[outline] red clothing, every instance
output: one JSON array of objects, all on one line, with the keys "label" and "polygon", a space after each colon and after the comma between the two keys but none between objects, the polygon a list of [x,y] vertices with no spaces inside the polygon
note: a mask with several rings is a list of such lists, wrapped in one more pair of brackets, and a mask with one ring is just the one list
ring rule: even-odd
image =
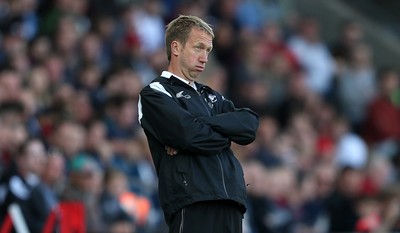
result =
[{"label": "red clothing", "polygon": [[388,139],[400,140],[400,109],[393,104],[390,99],[384,96],[380,96],[373,100],[368,109],[367,116],[366,124],[364,128],[365,136],[366,141],[370,144],[381,142]]},{"label": "red clothing", "polygon": [[274,58],[278,56],[282,56],[290,66],[291,70],[297,70],[301,67],[295,55],[287,46],[284,42],[267,42],[266,44],[265,42],[265,47],[264,54],[267,61],[269,62]]}]

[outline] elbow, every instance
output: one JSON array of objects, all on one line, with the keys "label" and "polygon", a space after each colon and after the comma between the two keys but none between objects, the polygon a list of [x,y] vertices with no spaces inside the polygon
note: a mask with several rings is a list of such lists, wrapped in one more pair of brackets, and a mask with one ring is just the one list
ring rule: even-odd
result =
[{"label": "elbow", "polygon": [[252,143],[256,138],[256,136],[259,124],[258,117],[256,116],[254,116],[255,119],[248,124],[247,127],[247,132],[242,135],[240,142],[236,142],[241,145],[246,145]]},{"label": "elbow", "polygon": [[240,145],[247,145],[253,142],[256,138],[256,131],[250,130],[245,131],[247,132],[242,132],[239,134],[232,135],[228,138],[232,141]]}]

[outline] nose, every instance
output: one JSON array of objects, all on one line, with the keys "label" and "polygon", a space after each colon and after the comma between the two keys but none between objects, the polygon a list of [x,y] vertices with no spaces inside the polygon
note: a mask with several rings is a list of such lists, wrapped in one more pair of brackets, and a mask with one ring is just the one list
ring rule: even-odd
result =
[{"label": "nose", "polygon": [[199,58],[200,62],[205,63],[209,62],[208,61],[208,54],[205,50],[204,52],[202,52]]}]

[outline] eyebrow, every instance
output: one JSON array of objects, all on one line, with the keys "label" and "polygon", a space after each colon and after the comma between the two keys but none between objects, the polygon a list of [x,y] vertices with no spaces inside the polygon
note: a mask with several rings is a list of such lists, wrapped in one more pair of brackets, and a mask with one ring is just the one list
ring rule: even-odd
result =
[{"label": "eyebrow", "polygon": [[213,48],[212,44],[209,48],[205,43],[201,42],[199,42],[194,45],[205,49],[211,51]]}]

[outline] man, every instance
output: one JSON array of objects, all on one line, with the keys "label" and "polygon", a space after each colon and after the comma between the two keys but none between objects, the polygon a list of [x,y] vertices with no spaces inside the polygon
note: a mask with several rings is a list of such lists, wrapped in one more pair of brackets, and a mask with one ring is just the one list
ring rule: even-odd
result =
[{"label": "man", "polygon": [[[107,231],[105,224],[101,218],[100,204],[99,203],[101,191],[103,187],[102,181],[103,179],[103,171],[95,160],[85,153],[81,153],[72,157],[67,164],[68,172],[67,176],[68,182],[60,197],[60,201],[67,205],[69,209],[68,213],[73,217],[76,224],[73,228],[70,228],[68,232],[102,233]],[[83,204],[84,213],[73,213],[74,203],[79,203],[79,207]],[[84,218],[78,217],[80,215],[84,215]],[[62,218],[68,221],[66,216]],[[85,227],[87,229],[81,229]]]},{"label": "man", "polygon": [[[26,204],[27,208],[31,213],[27,222],[30,226],[31,232],[43,232],[49,222],[50,215],[53,213],[57,213],[59,202],[57,188],[59,189],[63,184],[65,171],[65,160],[63,155],[59,150],[51,149],[47,155],[47,159],[40,177],[41,181],[38,185],[33,188],[30,196]],[[51,228],[51,232],[58,232],[60,227],[57,220],[55,221]],[[60,217],[56,215],[56,219]]]},{"label": "man", "polygon": [[39,216],[38,213],[42,211],[43,205],[42,201],[32,197],[32,193],[39,187],[41,181],[40,177],[44,170],[47,161],[45,147],[42,141],[36,138],[29,138],[19,146],[13,162],[13,166],[0,181],[0,223],[2,223],[7,214],[8,207],[12,204],[18,204],[21,209],[24,219],[30,232],[41,232],[44,222],[45,221],[38,221]]},{"label": "man", "polygon": [[231,142],[243,145],[251,143],[254,139],[258,125],[258,115],[248,109],[238,109],[234,107],[233,103],[209,87],[195,81],[204,69],[208,60],[208,56],[212,49],[213,32],[210,26],[198,17],[181,15],[169,23],[166,30],[166,49],[169,62],[168,70],[164,72],[141,91],[138,104],[139,114],[139,120],[147,137],[153,160],[159,179],[159,196],[170,233],[237,233],[242,232],[242,218],[245,211],[246,192],[242,167],[231,151],[230,146]]}]

